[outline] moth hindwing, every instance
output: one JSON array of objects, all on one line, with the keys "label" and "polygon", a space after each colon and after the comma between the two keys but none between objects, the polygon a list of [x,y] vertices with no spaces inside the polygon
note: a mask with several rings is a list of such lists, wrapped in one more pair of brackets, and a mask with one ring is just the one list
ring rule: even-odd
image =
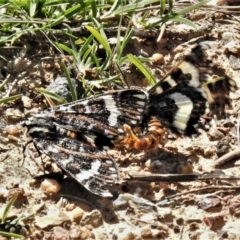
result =
[{"label": "moth hindwing", "polygon": [[220,112],[223,113],[225,109],[225,105],[229,104],[229,91],[235,91],[237,87],[235,81],[227,76],[223,72],[221,77],[215,81],[210,78],[214,75],[212,61],[208,60],[206,55],[206,51],[210,46],[205,41],[197,46],[178,64],[162,80],[149,90],[149,99],[148,116],[156,116],[162,124],[171,129],[177,132],[182,132],[188,135],[190,135],[196,132],[196,128],[200,119],[204,115],[215,114]]},{"label": "moth hindwing", "polygon": [[[129,89],[131,90],[113,91],[104,94],[52,108],[46,110],[24,121],[23,125],[27,127],[29,134],[38,150],[52,158],[58,165],[87,189],[93,193],[101,196],[108,197],[112,195],[107,188],[107,185],[118,181],[118,172],[116,164],[114,160],[110,158],[104,148],[112,145],[111,141],[124,132],[122,126],[126,124],[133,126],[140,124],[148,101],[148,94],[143,91],[135,89]],[[74,138],[68,133],[73,133]]]}]

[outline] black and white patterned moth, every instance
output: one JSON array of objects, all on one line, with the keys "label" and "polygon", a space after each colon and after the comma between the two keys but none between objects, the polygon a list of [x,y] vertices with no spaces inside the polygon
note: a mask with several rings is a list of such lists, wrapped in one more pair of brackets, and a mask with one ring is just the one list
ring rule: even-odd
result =
[{"label": "black and white patterned moth", "polygon": [[24,121],[22,126],[26,126],[34,144],[40,152],[45,154],[52,158],[63,169],[87,189],[93,193],[105,197],[109,197],[113,195],[107,190],[107,185],[118,181],[118,171],[114,160],[109,157],[105,149],[109,147],[113,147],[111,140],[116,138],[124,132],[122,126],[126,123],[132,126],[140,125],[148,100],[148,96],[146,92],[139,90],[123,90],[121,91],[112,91],[104,94],[78,101],[48,109]]},{"label": "black and white patterned moth", "polygon": [[204,42],[197,46],[178,64],[158,83],[148,91],[149,97],[148,104],[143,119],[141,129],[144,134],[139,134],[127,125],[124,126],[125,136],[114,142],[117,147],[124,145],[129,150],[147,150],[158,146],[164,134],[164,127],[168,128],[177,133],[182,133],[189,136],[197,132],[201,118],[205,117],[209,118],[212,115],[220,115],[225,112],[225,106],[230,104],[229,93],[230,91],[234,92],[237,88],[236,82],[223,73],[222,76],[216,79],[211,79],[213,66],[211,61],[207,60],[206,51],[209,47],[208,43]]},{"label": "black and white patterned moth", "polygon": [[230,91],[234,92],[237,88],[236,82],[223,73],[224,76],[217,79],[211,79],[213,66],[212,61],[208,60],[206,54],[206,49],[210,48],[208,42],[203,42],[192,49],[191,53],[185,56],[184,60],[177,65],[157,84],[148,91],[149,95],[149,100],[148,113],[144,117],[148,120],[149,116],[156,116],[162,124],[176,132],[181,132],[187,135],[191,135],[195,133],[200,119],[203,115],[207,115],[223,113],[226,105],[230,104],[229,95]]},{"label": "black and white patterned moth", "polygon": [[[108,197],[112,196],[107,186],[119,180],[117,167],[115,162],[106,152],[106,148],[124,145],[130,149],[146,150],[157,146],[164,133],[163,127],[167,127],[176,132],[181,132],[188,135],[195,133],[197,125],[201,117],[209,114],[217,108],[224,108],[229,101],[229,91],[236,91],[236,85],[233,80],[225,76],[217,81],[209,81],[210,70],[211,62],[205,60],[204,47],[199,45],[161,81],[147,92],[142,90],[132,89],[117,91],[112,91],[104,94],[48,109],[24,121],[23,125],[27,127],[28,132],[39,151],[47,155],[57,162],[59,166],[91,192],[99,196]],[[139,136],[132,129],[139,126],[145,126],[146,135]]]}]

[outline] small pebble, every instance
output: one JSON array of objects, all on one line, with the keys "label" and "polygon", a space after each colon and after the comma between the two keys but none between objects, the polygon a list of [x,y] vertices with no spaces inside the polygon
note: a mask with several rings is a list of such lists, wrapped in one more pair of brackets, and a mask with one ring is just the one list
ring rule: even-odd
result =
[{"label": "small pebble", "polygon": [[55,194],[59,192],[61,188],[61,186],[56,180],[52,179],[45,179],[41,184],[41,188],[45,194]]},{"label": "small pebble", "polygon": [[29,97],[25,96],[22,96],[21,98],[24,108],[30,109],[31,107],[32,109],[32,101]]},{"label": "small pebble", "polygon": [[152,55],[151,59],[153,64],[156,65],[163,65],[165,63],[163,55],[158,53],[156,53]]},{"label": "small pebble", "polygon": [[20,139],[16,137],[10,134],[9,133],[7,137],[9,141],[19,142],[17,141]]},{"label": "small pebble", "polygon": [[54,240],[68,240],[69,238],[69,231],[61,227],[55,227],[54,226],[53,231]]},{"label": "small pebble", "polygon": [[204,150],[204,154],[207,158],[208,157],[212,156],[215,152],[216,150],[215,151],[214,147],[210,146],[211,147],[206,147]]},{"label": "small pebble", "polygon": [[9,124],[10,124],[20,121],[22,119],[22,115],[23,115],[21,111],[17,109],[9,108],[5,111],[5,113],[6,119]]},{"label": "small pebble", "polygon": [[148,226],[144,227],[141,231],[141,237],[144,239],[151,239],[153,237],[152,234],[151,228]]},{"label": "small pebble", "polygon": [[82,219],[84,212],[80,207],[76,207],[76,208],[69,212],[67,212],[67,213],[69,217],[72,222],[78,222]]},{"label": "small pebble", "polygon": [[9,134],[13,135],[17,135],[21,134],[21,128],[19,126],[15,125],[11,125],[6,127],[5,126],[4,131],[7,132]]},{"label": "small pebble", "polygon": [[95,228],[99,227],[103,222],[101,212],[98,210],[93,210],[92,212],[88,213],[84,216],[83,217],[81,221],[81,225],[83,226],[90,225],[94,227]]},{"label": "small pebble", "polygon": [[189,224],[189,230],[192,231],[196,231],[194,230],[199,229],[199,223],[195,222],[193,222]]},{"label": "small pebble", "polygon": [[74,226],[71,230],[70,228],[69,235],[71,240],[75,240],[76,238],[76,240],[80,239],[81,233],[80,228]]},{"label": "small pebble", "polygon": [[135,239],[135,235],[131,229],[125,229],[125,231],[124,229],[122,233],[121,231],[118,235],[118,240],[133,240]]},{"label": "small pebble", "polygon": [[82,240],[86,240],[95,239],[95,237],[92,231],[89,230],[85,227],[81,227],[80,230],[80,235],[79,239]]},{"label": "small pebble", "polygon": [[75,208],[75,204],[73,203],[68,203],[65,207],[66,210],[69,211],[73,210]]},{"label": "small pebble", "polygon": [[220,140],[224,138],[225,136],[222,132],[215,128],[211,128],[208,133],[209,139],[212,141]]},{"label": "small pebble", "polygon": [[221,202],[218,198],[214,197],[209,197],[201,199],[198,203],[198,206],[202,209],[207,210],[211,208],[221,206]]},{"label": "small pebble", "polygon": [[45,204],[46,203],[39,203],[41,204],[36,204],[32,206],[31,211],[30,209],[31,214],[37,214],[38,213],[44,208]]}]

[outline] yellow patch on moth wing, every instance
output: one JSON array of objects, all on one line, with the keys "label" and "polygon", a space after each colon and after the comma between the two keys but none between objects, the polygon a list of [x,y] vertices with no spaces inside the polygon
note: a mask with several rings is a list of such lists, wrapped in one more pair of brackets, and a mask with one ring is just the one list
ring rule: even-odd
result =
[{"label": "yellow patch on moth wing", "polygon": [[230,90],[231,92],[235,92],[238,88],[237,82],[233,79],[229,79]]},{"label": "yellow patch on moth wing", "polygon": [[172,76],[168,76],[165,81],[166,83],[167,81],[169,85],[173,87],[177,85],[178,84],[175,80],[170,77]]},{"label": "yellow patch on moth wing", "polygon": [[170,98],[174,100],[178,108],[177,112],[175,113],[174,120],[174,126],[181,130],[185,131],[188,122],[190,118],[193,108],[193,103],[190,98],[187,97],[187,96],[180,93],[175,93],[171,95]]},{"label": "yellow patch on moth wing", "polygon": [[164,91],[163,90],[160,86],[156,88],[154,92],[156,94],[160,94]]},{"label": "yellow patch on moth wing", "polygon": [[200,86],[199,77],[199,73],[198,68],[194,66],[194,65],[189,62],[185,61],[183,61],[176,67],[179,68],[180,68],[184,75],[185,74],[190,74],[191,76],[191,81],[189,83],[190,86],[196,87],[196,88]]},{"label": "yellow patch on moth wing", "polygon": [[[169,85],[169,88],[176,86],[178,83],[173,79],[172,78],[170,74],[169,76],[167,76],[165,80],[162,82],[160,83],[165,83],[166,81]],[[155,94],[160,94],[164,92],[165,91],[159,84],[159,86],[155,88],[154,93]]]},{"label": "yellow patch on moth wing", "polygon": [[207,85],[205,84],[206,85],[202,85],[202,89],[205,91],[207,98],[208,103],[210,103],[214,102],[214,100],[212,96],[211,92]]}]

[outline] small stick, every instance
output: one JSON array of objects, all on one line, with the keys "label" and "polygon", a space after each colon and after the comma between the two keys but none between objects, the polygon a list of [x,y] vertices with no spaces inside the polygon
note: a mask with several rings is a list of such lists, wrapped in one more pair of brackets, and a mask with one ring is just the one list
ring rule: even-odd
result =
[{"label": "small stick", "polygon": [[221,166],[232,160],[236,158],[240,158],[240,149],[237,149],[237,150],[230,152],[224,155],[218,159],[217,160],[214,165],[216,168]]},{"label": "small stick", "polygon": [[130,179],[123,179],[126,180],[144,181],[149,182],[160,182],[158,181],[165,182],[186,182],[198,180],[204,181],[205,180],[240,180],[240,176],[235,176],[220,174],[208,173],[210,174],[203,174],[191,173],[189,174],[129,174]]},{"label": "small stick", "polygon": [[230,190],[236,190],[240,189],[240,186],[208,186],[206,187],[205,187],[197,189],[190,190],[185,192],[179,193],[176,194],[171,196],[165,197],[160,201],[159,202],[163,201],[164,200],[168,200],[181,196],[188,194],[190,194],[204,191],[208,191],[223,190],[229,191]]}]

